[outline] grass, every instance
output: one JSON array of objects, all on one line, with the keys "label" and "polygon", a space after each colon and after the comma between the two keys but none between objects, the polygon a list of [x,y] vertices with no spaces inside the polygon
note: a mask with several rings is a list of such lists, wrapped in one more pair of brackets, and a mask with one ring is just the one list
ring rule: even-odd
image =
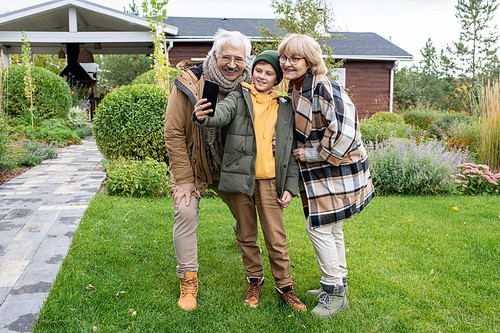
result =
[{"label": "grass", "polygon": [[176,262],[172,239],[173,208],[171,199],[139,199],[114,197],[98,194],[91,202],[73,239],[73,243],[35,326],[34,332],[434,332],[500,332],[500,244],[500,201],[497,196],[402,196],[376,197],[361,214],[344,224],[349,270],[349,308],[330,320],[315,319],[309,312],[317,304],[315,299],[304,295],[306,290],[319,287],[320,274],[312,246],[304,229],[305,223],[297,197],[284,213],[296,290],[309,309],[306,313],[297,313],[283,304],[274,290],[263,239],[259,239],[262,248],[266,279],[260,305],[254,309],[244,306],[241,300],[246,289],[240,251],[236,248],[231,215],[219,199],[203,199],[200,210],[201,221],[198,232],[200,291],[198,301],[200,309],[189,313],[181,311],[176,304],[179,292],[175,270]]}]

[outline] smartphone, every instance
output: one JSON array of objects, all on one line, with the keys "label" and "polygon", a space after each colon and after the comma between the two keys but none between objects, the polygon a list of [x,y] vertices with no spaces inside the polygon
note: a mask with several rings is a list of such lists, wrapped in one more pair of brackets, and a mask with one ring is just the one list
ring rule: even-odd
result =
[{"label": "smartphone", "polygon": [[219,88],[219,84],[216,83],[208,80],[205,80],[204,84],[204,88],[202,98],[207,98],[207,102],[211,102],[211,105],[203,110],[204,111],[210,109],[214,110],[214,111],[206,115],[213,117],[214,115],[217,100]]}]

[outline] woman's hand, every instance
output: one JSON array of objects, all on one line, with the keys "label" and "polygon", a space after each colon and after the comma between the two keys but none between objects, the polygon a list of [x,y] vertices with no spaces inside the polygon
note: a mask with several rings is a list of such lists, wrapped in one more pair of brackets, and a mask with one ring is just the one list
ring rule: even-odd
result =
[{"label": "woman's hand", "polygon": [[286,190],[285,190],[283,195],[281,199],[278,199],[279,205],[280,203],[281,208],[286,208],[291,202],[292,196],[290,192]]},{"label": "woman's hand", "polygon": [[302,162],[306,162],[305,153],[305,148],[300,148],[293,150],[293,155],[296,160]]},{"label": "woman's hand", "polygon": [[211,105],[211,102],[205,103],[207,100],[206,98],[202,98],[197,102],[193,111],[198,121],[200,121],[200,122],[209,117],[207,114],[213,112],[213,109],[209,109],[204,111],[202,110]]}]

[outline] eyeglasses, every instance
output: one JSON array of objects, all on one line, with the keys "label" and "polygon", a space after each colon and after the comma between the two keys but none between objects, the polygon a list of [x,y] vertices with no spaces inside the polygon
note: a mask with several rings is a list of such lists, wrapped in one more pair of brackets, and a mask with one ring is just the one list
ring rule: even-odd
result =
[{"label": "eyeglasses", "polygon": [[297,65],[300,60],[305,58],[303,57],[292,57],[288,58],[286,55],[282,54],[279,58],[280,63],[285,65],[288,60],[291,65]]},{"label": "eyeglasses", "polygon": [[218,57],[221,61],[222,63],[226,64],[231,62],[232,60],[237,65],[242,65],[245,63],[246,59],[239,56],[233,57],[232,57],[228,55],[223,55]]}]

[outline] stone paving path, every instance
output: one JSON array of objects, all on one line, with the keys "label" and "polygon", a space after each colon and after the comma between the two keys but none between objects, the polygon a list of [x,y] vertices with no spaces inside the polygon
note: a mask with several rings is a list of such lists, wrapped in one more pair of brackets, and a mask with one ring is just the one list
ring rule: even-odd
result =
[{"label": "stone paving path", "polygon": [[93,139],[87,138],[79,145],[70,146],[60,153],[57,159],[45,161],[42,165],[37,166],[0,187],[0,333],[15,332],[29,332],[39,313],[71,243],[72,237],[91,199],[98,191],[105,176],[100,162],[102,157]]}]

